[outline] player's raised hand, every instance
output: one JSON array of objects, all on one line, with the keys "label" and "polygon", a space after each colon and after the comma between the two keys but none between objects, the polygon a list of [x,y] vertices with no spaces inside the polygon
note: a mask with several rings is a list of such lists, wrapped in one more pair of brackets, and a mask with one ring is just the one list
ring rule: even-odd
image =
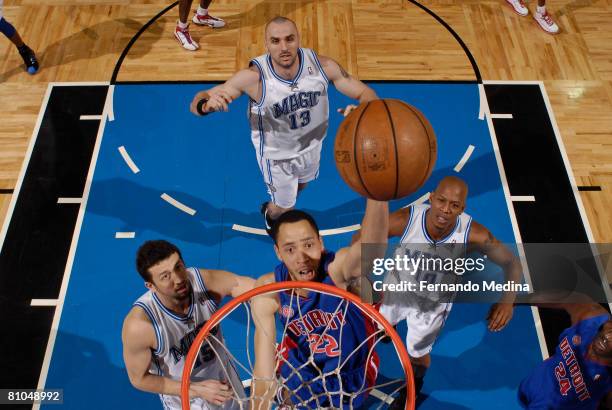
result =
[{"label": "player's raised hand", "polygon": [[351,104],[344,108],[340,108],[336,111],[341,114],[345,117],[351,112],[357,108],[357,105]]},{"label": "player's raised hand", "polygon": [[487,317],[488,325],[488,330],[495,332],[502,330],[508,323],[511,319],[513,315],[513,303],[496,303],[491,306],[489,313]]},{"label": "player's raised hand", "polygon": [[216,380],[210,379],[198,382],[192,382],[190,386],[191,394],[192,397],[196,396],[202,398],[211,404],[217,405],[221,405],[233,396],[233,392],[230,386],[226,383]]}]

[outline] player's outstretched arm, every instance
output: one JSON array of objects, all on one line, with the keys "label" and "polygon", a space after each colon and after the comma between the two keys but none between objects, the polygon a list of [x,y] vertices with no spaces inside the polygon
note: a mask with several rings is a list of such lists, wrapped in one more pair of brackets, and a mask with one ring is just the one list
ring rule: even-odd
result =
[{"label": "player's outstretched arm", "polygon": [[[152,325],[141,308],[134,306],[124,321],[122,332],[123,352],[124,361],[130,382],[136,388],[143,391],[154,393],[180,396],[180,382],[173,380],[169,378],[151,374],[149,370],[152,359],[152,351],[157,347],[155,333]],[[216,380],[206,380],[191,384],[190,397],[200,397],[216,405],[221,405],[232,396],[231,388],[226,384]]]},{"label": "player's outstretched arm", "polygon": [[[362,276],[362,244],[378,244],[383,245],[387,243],[389,220],[388,202],[367,199],[366,211],[362,222],[361,233],[358,241],[353,242],[349,247],[343,248],[338,251],[334,260],[329,267],[329,273],[337,284],[347,284]],[[375,252],[368,256],[370,260],[364,262],[371,266],[374,258],[383,257],[384,251],[381,246],[379,250],[380,255]]]},{"label": "player's outstretched arm", "polygon": [[200,269],[204,282],[207,286],[207,290],[215,296],[219,300],[226,296],[236,297],[254,288],[256,280],[252,278],[235,274],[231,272],[223,270]]},{"label": "player's outstretched arm", "polygon": [[333,83],[337,90],[349,97],[357,100],[361,103],[371,101],[378,98],[374,90],[366,85],[366,84],[350,75],[341,65],[331,58],[323,56],[320,56],[320,61],[324,71],[329,80]]},{"label": "player's outstretched arm", "polygon": [[[520,284],[522,280],[522,268],[519,259],[503,244],[497,240],[487,228],[475,221],[473,221],[468,241],[471,249],[475,249],[487,256],[488,260],[498,265],[503,269],[505,276],[505,282],[513,281]],[[516,297],[516,293],[512,291],[507,291],[502,296],[498,303],[493,304],[487,317],[489,330],[494,331],[500,331],[506,326],[513,316],[513,304]]]},{"label": "player's outstretched arm", "polygon": [[[276,358],[276,336],[275,313],[278,311],[279,305],[278,301],[274,295],[265,294],[254,297],[251,303],[252,314],[255,327],[254,343],[255,355],[255,362],[253,371],[252,390],[252,402],[250,408],[254,410],[264,410],[270,409],[277,389],[275,378]],[[263,276],[257,280],[255,286],[261,286],[265,284],[274,282],[274,277],[272,272]]]},{"label": "player's outstretched arm", "polygon": [[[409,220],[411,210],[409,206],[398,210],[390,214],[389,218],[388,233],[388,238],[402,236],[407,225]],[[360,240],[361,236],[361,228],[352,237],[351,244],[352,244]]]},{"label": "player's outstretched arm", "polygon": [[196,94],[192,100],[190,107],[190,111],[194,114],[199,116],[203,115],[198,108],[205,114],[217,111],[228,111],[230,103],[244,93],[256,100],[258,99],[259,85],[259,72],[254,68],[240,70],[236,73],[228,80],[224,83],[207,90],[201,91]]}]

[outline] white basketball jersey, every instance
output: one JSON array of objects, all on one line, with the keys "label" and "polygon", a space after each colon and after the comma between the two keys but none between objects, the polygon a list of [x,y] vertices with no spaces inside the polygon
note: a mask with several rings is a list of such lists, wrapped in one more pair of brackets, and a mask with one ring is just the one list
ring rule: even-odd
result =
[{"label": "white basketball jersey", "polygon": [[[186,315],[180,315],[165,307],[154,292],[149,291],[141,296],[134,305],[143,309],[154,327],[157,341],[157,349],[153,352],[153,359],[151,364],[150,373],[180,381],[185,362],[185,358],[193,341],[206,322],[217,309],[216,301],[208,294],[202,276],[197,268],[187,268],[188,274],[192,289],[191,304]],[[192,373],[192,382],[209,379],[224,380],[232,384],[239,397],[245,397],[244,391],[236,371],[225,352],[223,335],[219,326],[210,331],[220,343],[212,342],[212,348],[208,343],[204,343],[196,360]],[[180,409],[180,400],[179,396],[160,395],[165,408],[175,408]],[[207,404],[203,408],[216,409],[236,409],[241,408],[236,401],[228,400],[223,407]],[[220,361],[215,352],[221,356]]]},{"label": "white basketball jersey", "polygon": [[275,72],[269,54],[263,55],[251,60],[251,64],[259,69],[262,88],[261,101],[251,101],[249,107],[252,141],[260,157],[265,159],[282,160],[295,158],[320,145],[327,133],[329,115],[328,90],[329,82],[314,51],[306,48],[300,48],[298,52],[299,64],[298,72],[293,80],[285,80]]},{"label": "white basketball jersey", "polygon": [[[413,271],[401,274],[401,279],[419,284],[424,281],[430,284],[449,283],[457,283],[462,280],[460,276],[441,268],[444,264],[442,262],[450,263],[457,258],[465,257],[467,243],[472,221],[472,217],[465,213],[460,214],[452,231],[444,238],[438,241],[434,241],[427,232],[425,218],[430,205],[412,205],[409,220],[400,241],[401,246],[397,249],[396,254],[402,257],[406,255],[420,262],[419,267]],[[448,293],[436,291],[431,292],[421,290],[414,293],[417,295],[434,301],[451,302],[454,295]]]}]

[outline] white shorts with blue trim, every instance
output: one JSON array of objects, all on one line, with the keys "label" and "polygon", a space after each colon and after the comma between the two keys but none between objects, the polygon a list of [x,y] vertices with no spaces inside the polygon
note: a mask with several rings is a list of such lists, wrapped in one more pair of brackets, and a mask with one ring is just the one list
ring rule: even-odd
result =
[{"label": "white shorts with blue trim", "polygon": [[380,308],[380,312],[393,326],[402,320],[406,320],[407,326],[406,345],[408,354],[412,357],[419,358],[424,356],[430,353],[437,338],[449,314],[453,304],[451,303],[436,303],[432,306],[425,309],[415,306],[408,306],[404,304],[386,304],[384,301]]},{"label": "white shorts with blue trim", "polygon": [[320,159],[322,144],[319,144],[312,149],[295,158],[283,160],[277,160],[261,158],[260,153],[257,151],[257,160],[260,165],[264,181],[266,185],[272,202],[276,205],[282,208],[291,208],[295,206],[298,192],[298,184],[310,182],[318,177],[320,164]]}]

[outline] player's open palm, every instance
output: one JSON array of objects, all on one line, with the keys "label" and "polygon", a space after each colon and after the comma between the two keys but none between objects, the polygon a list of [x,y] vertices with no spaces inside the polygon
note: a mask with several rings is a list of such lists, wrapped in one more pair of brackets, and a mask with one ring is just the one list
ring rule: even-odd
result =
[{"label": "player's open palm", "polygon": [[496,303],[491,306],[489,313],[487,317],[488,323],[488,329],[495,332],[501,330],[508,324],[511,319],[513,315],[513,303]]},{"label": "player's open palm", "polygon": [[216,405],[221,405],[233,396],[232,390],[228,384],[217,380],[210,379],[198,382],[192,382],[190,387],[193,394],[205,399],[208,403]]}]

